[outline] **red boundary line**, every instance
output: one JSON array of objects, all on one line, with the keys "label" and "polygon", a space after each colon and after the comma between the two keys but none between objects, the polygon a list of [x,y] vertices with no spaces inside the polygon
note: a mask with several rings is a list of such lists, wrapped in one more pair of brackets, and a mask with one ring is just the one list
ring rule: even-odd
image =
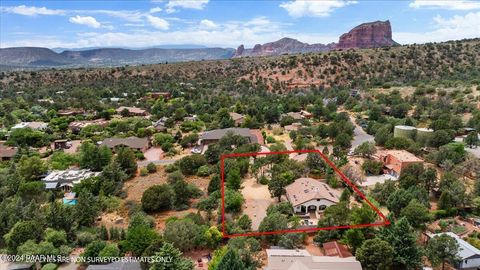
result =
[{"label": "red boundary line", "polygon": [[[320,150],[294,150],[292,151],[264,152],[260,152],[238,153],[221,155],[220,165],[221,173],[221,206],[222,228],[222,233],[224,238],[227,238],[243,236],[255,236],[276,234],[300,232],[309,232],[325,230],[344,229],[355,228],[374,227],[390,225],[390,221],[384,216],[376,206],[372,204],[360,190],[336,167],[333,162],[328,159]],[[226,232],[225,215],[225,188],[224,183],[225,179],[224,170],[224,160],[227,158],[242,157],[246,157],[262,155],[287,154],[291,154],[294,153],[318,153],[327,164],[334,169],[335,173],[337,173],[345,183],[351,187],[383,220],[383,222],[372,223],[368,224],[345,225],[337,226],[333,226],[317,228],[291,229],[266,232],[254,232],[234,234],[229,234]]]}]

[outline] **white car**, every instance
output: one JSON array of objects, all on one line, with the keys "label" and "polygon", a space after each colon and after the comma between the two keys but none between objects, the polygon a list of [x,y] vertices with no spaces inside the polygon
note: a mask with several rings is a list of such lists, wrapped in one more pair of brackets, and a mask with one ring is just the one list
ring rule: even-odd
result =
[{"label": "white car", "polygon": [[203,150],[203,145],[197,145],[191,149],[191,153],[197,154],[201,154]]}]

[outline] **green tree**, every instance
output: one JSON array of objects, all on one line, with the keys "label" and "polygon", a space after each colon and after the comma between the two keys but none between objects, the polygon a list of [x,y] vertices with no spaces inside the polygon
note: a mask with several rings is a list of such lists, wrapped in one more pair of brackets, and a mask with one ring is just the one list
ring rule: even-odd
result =
[{"label": "green tree", "polygon": [[468,147],[473,148],[477,147],[479,145],[480,141],[478,137],[478,136],[477,132],[471,132],[464,138],[464,142]]},{"label": "green tree", "polygon": [[442,270],[445,269],[445,263],[448,262],[454,265],[462,259],[457,255],[459,250],[459,246],[456,240],[452,237],[446,234],[442,234],[439,236],[435,236],[428,241],[426,248],[426,254],[430,262],[435,266],[442,265]]},{"label": "green tree", "polygon": [[[282,214],[278,212],[274,212],[271,214],[266,216],[261,222],[259,226],[259,232],[269,232],[288,229],[288,221],[286,217]],[[273,244],[277,244],[281,236],[279,235],[265,235],[265,237],[269,242]]]},{"label": "green tree", "polygon": [[116,258],[120,255],[120,251],[117,245],[113,243],[109,244],[105,244],[107,245],[99,252],[98,257],[100,257],[106,259],[111,259]]},{"label": "green tree", "polygon": [[356,256],[357,260],[361,262],[363,269],[368,270],[390,270],[393,262],[394,250],[392,246],[389,243],[378,238],[374,238],[365,241],[362,245],[356,252]]},{"label": "green tree", "polygon": [[[189,259],[182,257],[182,252],[178,249],[174,247],[171,243],[164,243],[160,250],[152,257],[154,261],[149,269],[150,270],[194,270],[194,263]],[[161,260],[164,258],[171,258],[171,260]]]},{"label": "green tree", "polygon": [[79,225],[84,226],[91,226],[94,222],[99,212],[99,207],[97,199],[89,192],[81,192],[78,198],[78,203],[75,207],[75,214],[78,221]]},{"label": "green tree", "polygon": [[235,169],[231,170],[227,173],[226,182],[226,187],[233,190],[237,190],[240,189],[241,183],[241,177],[240,172],[238,168],[233,168]]},{"label": "green tree", "polygon": [[117,151],[117,155],[115,159],[115,160],[119,165],[122,170],[130,177],[134,176],[137,170],[137,165],[135,153],[129,148],[125,147],[119,147]]},{"label": "green tree", "polygon": [[42,225],[35,221],[20,221],[15,224],[6,235],[3,236],[3,237],[8,248],[14,252],[15,252],[18,247],[27,241],[32,240],[37,241],[41,239],[43,232]]},{"label": "green tree", "polygon": [[394,252],[393,261],[394,265],[398,266],[402,269],[417,269],[422,266],[422,256],[423,254],[421,249],[417,243],[417,236],[410,225],[407,219],[404,217],[399,219],[396,223],[388,227],[384,228],[382,233],[380,237],[387,242],[393,247]]},{"label": "green tree", "polygon": [[142,207],[144,211],[151,212],[163,210],[167,210],[171,208],[174,194],[172,188],[165,184],[161,185],[155,185],[147,189],[143,194],[141,199]]},{"label": "green tree", "polygon": [[354,154],[357,155],[361,156],[365,158],[369,158],[376,153],[376,149],[374,143],[368,142],[364,142],[358,146],[354,149]]},{"label": "green tree", "polygon": [[128,229],[125,239],[122,246],[127,250],[132,252],[134,256],[140,256],[145,250],[149,246],[161,237],[152,229],[148,227],[143,225],[139,225]]},{"label": "green tree", "polygon": [[47,228],[45,231],[44,236],[45,241],[52,243],[55,247],[59,247],[62,245],[68,244],[67,243],[67,236],[65,231],[61,230],[55,230],[51,228]]},{"label": "green tree", "polygon": [[207,164],[207,162],[204,156],[197,154],[193,154],[195,155],[191,155],[184,157],[178,161],[178,165],[181,171],[184,175],[195,175],[197,172],[198,168],[202,166]]},{"label": "green tree", "polygon": [[184,219],[180,220],[175,220],[167,222],[164,232],[164,237],[165,241],[172,243],[175,247],[180,249],[182,251],[187,251],[199,246],[204,243],[203,238],[203,233],[199,225],[195,224],[191,219]]},{"label": "green tree", "polygon": [[401,217],[405,217],[412,226],[413,227],[419,229],[424,228],[425,224],[429,222],[432,218],[428,209],[425,205],[421,203],[417,200],[413,198],[406,207],[401,210],[400,215]]},{"label": "green tree", "polygon": [[37,156],[28,157],[24,155],[25,156],[22,156],[17,166],[17,173],[27,181],[30,181],[37,180],[43,175],[47,173],[48,167],[46,163]]},{"label": "green tree", "polygon": [[242,270],[246,269],[244,264],[241,260],[238,254],[235,250],[230,248],[225,254],[220,261],[216,269],[219,270],[223,269],[234,270]]}]

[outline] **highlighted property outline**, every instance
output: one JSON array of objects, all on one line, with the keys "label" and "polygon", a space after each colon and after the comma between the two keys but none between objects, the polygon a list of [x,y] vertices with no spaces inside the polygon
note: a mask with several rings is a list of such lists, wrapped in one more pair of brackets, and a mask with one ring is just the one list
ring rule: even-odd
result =
[{"label": "highlighted property outline", "polygon": [[[372,227],[385,226],[390,225],[390,222],[380,210],[368,200],[364,194],[335,166],[335,164],[331,161],[319,150],[294,150],[290,151],[264,152],[234,153],[221,155],[220,159],[221,163],[220,165],[221,173],[221,207],[222,229],[223,238],[228,238],[244,236],[255,236],[301,232],[311,232],[324,230],[345,229],[355,228]],[[324,227],[320,227],[297,229],[292,229],[262,232],[253,232],[232,234],[228,234],[226,230],[225,209],[225,186],[224,161],[226,158],[249,157],[263,155],[286,154],[291,154],[293,153],[318,153],[322,158],[348,186],[349,186],[370,206],[383,221],[384,222],[378,222],[366,224],[345,225]]]}]

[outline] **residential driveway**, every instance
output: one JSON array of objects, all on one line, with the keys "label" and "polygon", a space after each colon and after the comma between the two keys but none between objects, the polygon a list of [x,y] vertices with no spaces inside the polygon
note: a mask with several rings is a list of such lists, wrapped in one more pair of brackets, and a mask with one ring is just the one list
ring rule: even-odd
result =
[{"label": "residential driveway", "polygon": [[271,203],[275,202],[275,199],[270,196],[267,185],[257,184],[254,177],[249,177],[243,182],[242,186],[243,188],[241,192],[245,199],[245,201],[243,209],[243,213],[248,215],[252,221],[252,230],[257,231],[259,226],[261,222],[266,216],[266,211],[268,207]]},{"label": "residential driveway", "polygon": [[350,115],[350,119],[352,123],[355,127],[354,132],[354,138],[353,138],[351,150],[353,150],[359,145],[366,141],[373,142],[374,142],[374,136],[368,134],[355,122],[355,118],[354,117]]},{"label": "residential driveway", "polygon": [[[475,156],[476,158],[480,158],[480,147],[472,148],[470,148],[465,145],[465,150]],[[463,142],[463,139],[466,137],[464,136],[457,136],[459,137],[455,137],[455,141],[458,142]]]},{"label": "residential driveway", "polygon": [[398,179],[393,176],[386,174],[382,175],[376,176],[369,176],[365,177],[365,182],[364,180],[361,184],[360,182],[360,186],[367,187],[373,186],[377,183],[381,183],[382,184],[387,180],[392,180],[396,181]]},{"label": "residential driveway", "polygon": [[156,165],[167,165],[175,163],[178,159],[162,159],[164,160],[159,160],[147,161],[149,160],[138,161],[137,164],[139,167],[143,167],[149,165],[147,164],[152,163]]},{"label": "residential driveway", "polygon": [[145,160],[148,161],[154,161],[159,160],[163,158],[163,152],[161,148],[159,147],[151,147],[151,148],[147,150],[144,154]]}]

